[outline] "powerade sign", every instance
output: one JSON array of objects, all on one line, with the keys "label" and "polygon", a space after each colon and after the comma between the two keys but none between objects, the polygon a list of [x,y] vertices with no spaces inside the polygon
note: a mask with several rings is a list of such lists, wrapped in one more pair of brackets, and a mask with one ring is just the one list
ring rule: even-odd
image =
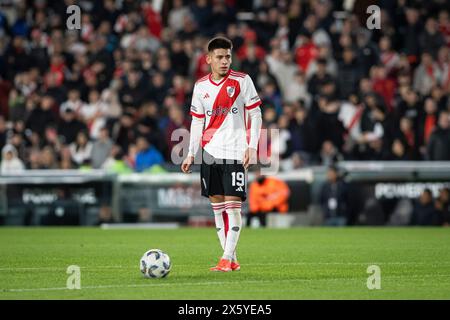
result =
[{"label": "powerade sign", "polygon": [[424,183],[376,183],[374,187],[374,194],[376,199],[400,199],[404,198],[413,199],[417,199],[425,189],[430,189],[434,197],[438,196],[440,190],[444,188],[450,188],[450,182],[426,182]]},{"label": "powerade sign", "polygon": [[[22,200],[24,204],[31,204],[38,205],[47,204],[51,204],[55,202],[59,199],[59,189],[27,188],[22,190]],[[79,203],[93,205],[98,203],[99,201],[94,188],[81,188],[83,189],[73,190],[70,194],[70,199]]]},{"label": "powerade sign", "polygon": [[101,181],[97,182],[91,182],[79,184],[50,184],[46,185],[24,184],[7,184],[6,191],[8,202],[8,206],[15,205],[43,205],[41,206],[51,205],[60,200],[69,201],[85,205],[98,205],[102,203],[110,203],[112,194],[112,186],[111,182],[105,181]]}]

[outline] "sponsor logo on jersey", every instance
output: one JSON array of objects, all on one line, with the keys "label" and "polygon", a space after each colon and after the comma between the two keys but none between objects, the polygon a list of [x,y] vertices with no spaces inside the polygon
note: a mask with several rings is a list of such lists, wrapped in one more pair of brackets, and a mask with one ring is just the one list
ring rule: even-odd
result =
[{"label": "sponsor logo on jersey", "polygon": [[206,114],[209,116],[215,116],[224,115],[228,113],[231,114],[237,114],[238,112],[238,108],[236,107],[231,108],[223,107],[219,106],[218,108],[211,110],[206,111]]},{"label": "sponsor logo on jersey", "polygon": [[237,191],[240,192],[238,191],[243,192],[243,190],[242,186],[240,186],[234,191]]},{"label": "sponsor logo on jersey", "polygon": [[203,97],[203,99],[206,99],[210,97],[208,93],[206,93]]}]

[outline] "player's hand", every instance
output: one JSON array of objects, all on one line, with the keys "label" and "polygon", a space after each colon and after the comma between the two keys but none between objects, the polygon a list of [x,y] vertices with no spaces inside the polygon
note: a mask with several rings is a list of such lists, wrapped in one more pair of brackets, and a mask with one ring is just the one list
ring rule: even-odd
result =
[{"label": "player's hand", "polygon": [[181,166],[181,169],[183,173],[191,173],[190,167],[194,162],[194,157],[192,156],[187,156],[184,160]]},{"label": "player's hand", "polygon": [[258,163],[257,162],[257,150],[252,148],[247,148],[247,149],[244,156],[243,163],[244,169],[248,170],[247,169],[251,166],[250,165]]}]

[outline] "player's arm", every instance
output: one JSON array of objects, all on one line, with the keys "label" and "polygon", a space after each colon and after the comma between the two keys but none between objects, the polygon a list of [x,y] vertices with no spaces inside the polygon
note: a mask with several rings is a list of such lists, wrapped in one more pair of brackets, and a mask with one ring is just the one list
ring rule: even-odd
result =
[{"label": "player's arm", "polygon": [[260,134],[261,130],[262,122],[261,107],[260,109],[261,102],[253,83],[249,76],[247,74],[246,79],[246,86],[245,90],[244,95],[246,101],[245,108],[248,113],[249,118],[251,123],[250,134],[250,138],[249,145],[245,153],[243,165],[246,170],[251,164],[256,164],[257,158],[257,151]]},{"label": "player's arm", "polygon": [[186,173],[190,173],[190,167],[194,162],[194,158],[197,153],[200,146],[201,139],[203,132],[204,124],[205,120],[205,116],[201,102],[198,98],[197,88],[195,85],[194,89],[190,111],[192,118],[190,130],[190,139],[188,155],[183,162],[181,168],[182,172]]},{"label": "player's arm", "polygon": [[252,164],[256,164],[257,160],[257,151],[262,122],[261,110],[259,106],[249,111],[248,114],[251,122],[249,146],[245,154],[243,163],[245,170]]}]

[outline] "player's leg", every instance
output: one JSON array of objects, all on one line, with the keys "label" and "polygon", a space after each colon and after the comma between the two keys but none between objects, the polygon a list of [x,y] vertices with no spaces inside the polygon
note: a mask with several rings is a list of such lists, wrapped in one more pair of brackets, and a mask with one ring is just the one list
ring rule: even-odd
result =
[{"label": "player's leg", "polygon": [[265,212],[260,212],[259,215],[260,223],[262,227],[266,227],[267,223],[267,213]]},{"label": "player's leg", "polygon": [[225,196],[225,207],[226,213],[228,217],[229,224],[228,231],[226,237],[226,242],[224,250],[223,259],[231,260],[231,268],[234,272],[240,270],[240,266],[237,260],[237,246],[240,234],[242,227],[242,216],[241,214],[242,200],[240,197],[232,196]]},{"label": "player's leg", "polygon": [[245,190],[245,178],[243,164],[229,164],[225,163],[218,166],[218,171],[221,176],[221,180],[224,191],[224,197],[226,216],[228,219],[228,232],[226,232],[226,237],[224,251],[222,258],[217,266],[210,270],[217,271],[224,271],[239,270],[240,268],[236,256],[236,248],[242,226],[241,211],[241,202],[246,199]]},{"label": "player's leg", "polygon": [[222,249],[225,250],[225,246],[226,234],[228,226],[228,218],[226,217],[224,197],[223,195],[214,195],[209,197],[214,214],[216,230]]},{"label": "player's leg", "polygon": [[224,252],[222,260],[231,262],[231,270],[237,270],[241,269],[237,261],[236,252],[237,245],[242,227],[242,218],[241,213],[242,201],[245,201],[246,197],[246,176],[245,171],[241,163],[236,163],[227,163],[221,166],[222,171],[222,179],[225,197],[225,209],[227,214],[229,227],[226,236],[226,240]]},{"label": "player's leg", "polygon": [[237,263],[236,250],[237,244],[242,226],[241,213],[241,198],[232,196],[225,196],[224,199],[226,215],[228,218],[228,229],[225,233],[225,239],[224,252],[222,257],[216,267],[211,268],[211,271],[236,271],[240,270],[240,266],[238,262]]},{"label": "player's leg", "polygon": [[227,234],[226,241],[223,258],[231,261],[234,259],[236,249],[242,227],[242,223],[241,212],[242,201],[240,197],[232,196],[225,196],[225,209],[228,217],[229,225],[229,229]]},{"label": "player's leg", "polygon": [[227,220],[224,219],[225,213],[225,206],[223,192],[224,194],[223,187],[221,181],[221,173],[218,167],[214,163],[210,161],[208,162],[204,161],[201,165],[201,173],[200,171],[201,183],[202,195],[209,198],[213,209],[217,233],[221,246],[223,251],[225,247]]}]

